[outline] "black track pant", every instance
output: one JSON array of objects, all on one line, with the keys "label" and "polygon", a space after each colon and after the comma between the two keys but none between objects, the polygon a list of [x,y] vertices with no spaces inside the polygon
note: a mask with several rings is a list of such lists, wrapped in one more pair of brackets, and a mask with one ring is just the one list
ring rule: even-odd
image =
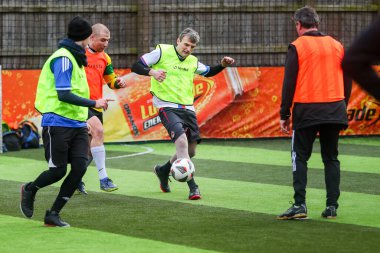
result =
[{"label": "black track pant", "polygon": [[295,130],[294,129],[292,140],[292,153],[293,175],[294,199],[296,205],[304,204],[306,197],[307,173],[307,162],[311,155],[314,141],[318,132],[321,146],[321,154],[324,165],[324,170],[327,195],[326,206],[333,206],[338,207],[338,200],[340,193],[339,187],[340,183],[340,163],[338,159],[338,145],[339,133],[342,127],[337,124],[323,124]]},{"label": "black track pant", "polygon": [[73,194],[86,171],[86,166],[88,159],[88,151],[89,147],[87,127],[76,128],[60,127],[44,127],[42,134],[45,150],[45,157],[49,165],[49,169],[43,172],[37,177],[35,181],[31,183],[28,190],[36,193],[38,189],[45,187],[61,180],[67,174],[67,164],[71,162],[71,169],[70,171],[62,183],[59,193],[51,209],[53,211],[60,212],[63,207]]}]

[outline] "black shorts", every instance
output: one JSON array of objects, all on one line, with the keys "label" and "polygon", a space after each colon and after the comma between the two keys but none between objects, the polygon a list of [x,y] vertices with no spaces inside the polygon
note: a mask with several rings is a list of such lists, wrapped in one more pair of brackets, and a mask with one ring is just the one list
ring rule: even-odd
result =
[{"label": "black shorts", "polygon": [[196,116],[195,112],[190,110],[166,107],[159,109],[159,115],[162,123],[166,129],[172,141],[175,142],[180,135],[186,133],[189,142],[197,141],[199,143],[201,139],[200,137],[200,133]]},{"label": "black shorts", "polygon": [[98,118],[101,122],[103,125],[103,112],[98,111],[93,108],[89,108],[88,113],[88,119],[89,119],[94,116],[98,117]]},{"label": "black shorts", "polygon": [[87,127],[78,128],[60,127],[51,126],[49,127],[43,127],[42,133],[42,137],[45,150],[45,160],[49,163],[49,167],[61,167],[65,166],[70,162],[72,157],[80,157],[88,159],[89,141],[88,132]]}]

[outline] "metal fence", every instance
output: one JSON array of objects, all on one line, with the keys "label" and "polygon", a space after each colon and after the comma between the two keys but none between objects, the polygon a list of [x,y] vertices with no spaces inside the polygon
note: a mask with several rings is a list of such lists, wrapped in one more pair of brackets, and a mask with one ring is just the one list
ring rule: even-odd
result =
[{"label": "metal fence", "polygon": [[201,62],[212,65],[217,63],[223,55],[235,57],[237,66],[280,66],[284,64],[287,47],[297,36],[291,17],[295,10],[306,5],[314,6],[321,17],[320,30],[339,39],[347,48],[353,40],[373,19],[380,9],[380,0],[240,0],[80,0],[9,0],[1,1],[0,10],[0,63],[4,69],[39,69],[49,55],[56,49],[58,41],[66,36],[68,22],[76,15],[83,16],[92,23],[104,23],[111,31],[111,42],[107,51],[111,55],[115,68],[129,68],[140,55],[151,50],[159,43],[174,44],[180,31],[190,26],[199,32],[201,39],[194,53]]}]

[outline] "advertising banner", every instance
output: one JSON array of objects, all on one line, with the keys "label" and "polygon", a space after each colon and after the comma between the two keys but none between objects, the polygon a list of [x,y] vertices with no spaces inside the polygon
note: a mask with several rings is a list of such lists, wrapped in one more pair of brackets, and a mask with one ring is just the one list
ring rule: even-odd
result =
[{"label": "advertising banner", "polygon": [[[244,67],[240,68],[227,68],[216,76],[209,78],[196,75],[194,81],[195,106],[202,138],[251,138],[284,137],[279,128],[279,111],[281,100],[281,91],[284,72],[284,67]],[[128,69],[118,69],[117,74],[123,76],[127,82],[127,88],[118,90],[111,90],[104,84],[104,97],[113,99],[104,115],[105,142],[121,142],[155,140],[169,140],[168,134],[159,119],[157,109],[153,107],[150,90],[150,77],[137,75]],[[3,120],[12,127],[16,127],[18,123],[25,119],[33,121],[36,125],[40,126],[41,116],[34,108],[35,93],[40,70],[2,70],[3,86],[3,106],[2,110]],[[380,135],[380,103],[364,92],[358,85],[354,84],[347,112],[349,123],[348,129],[342,131],[341,135]]]}]

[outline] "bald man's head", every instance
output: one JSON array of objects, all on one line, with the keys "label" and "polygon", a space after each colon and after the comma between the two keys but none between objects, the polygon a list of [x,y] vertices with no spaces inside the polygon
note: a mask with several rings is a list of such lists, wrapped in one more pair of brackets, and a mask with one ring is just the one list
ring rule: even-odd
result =
[{"label": "bald man's head", "polygon": [[110,32],[108,28],[104,25],[99,23],[92,25],[92,30],[93,32],[91,36],[90,37],[90,42],[89,47],[95,51],[97,52],[101,52],[105,50],[105,48],[107,48],[110,38]]},{"label": "bald man's head", "polygon": [[93,34],[98,35],[105,33],[106,34],[110,34],[110,32],[108,28],[104,25],[100,23],[96,23],[98,24],[94,24],[92,27]]}]

